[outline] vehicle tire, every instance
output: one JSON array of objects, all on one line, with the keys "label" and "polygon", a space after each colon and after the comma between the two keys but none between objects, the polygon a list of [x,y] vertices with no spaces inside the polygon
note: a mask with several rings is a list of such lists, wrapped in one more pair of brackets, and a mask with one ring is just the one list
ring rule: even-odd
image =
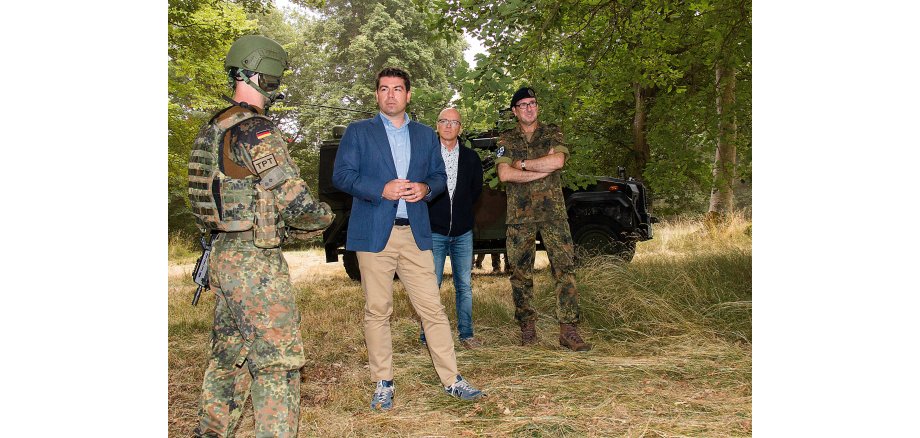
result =
[{"label": "vehicle tire", "polygon": [[343,255],[343,264],[346,272],[349,278],[355,281],[360,281],[361,278],[358,260],[355,252],[346,250]]},{"label": "vehicle tire", "polygon": [[576,258],[580,260],[598,256],[614,256],[626,262],[631,261],[635,252],[635,242],[621,241],[617,239],[618,235],[611,227],[605,224],[594,222],[589,222],[576,228],[573,234]]}]

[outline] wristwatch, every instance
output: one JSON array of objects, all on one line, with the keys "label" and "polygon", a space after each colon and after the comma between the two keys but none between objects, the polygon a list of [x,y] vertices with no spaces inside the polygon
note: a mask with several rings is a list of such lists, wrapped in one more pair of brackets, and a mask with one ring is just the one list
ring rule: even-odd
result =
[{"label": "wristwatch", "polygon": [[525,160],[522,159],[520,163],[521,169],[522,170],[526,171],[526,167]]}]

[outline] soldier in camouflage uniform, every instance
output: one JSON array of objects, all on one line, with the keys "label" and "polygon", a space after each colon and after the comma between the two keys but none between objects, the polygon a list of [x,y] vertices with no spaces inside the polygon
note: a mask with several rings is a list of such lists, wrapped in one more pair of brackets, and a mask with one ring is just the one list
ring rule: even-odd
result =
[{"label": "soldier in camouflage uniform", "polygon": [[306,233],[326,228],[334,218],[328,205],[315,201],[290,156],[281,132],[263,113],[279,95],[274,93],[287,66],[287,55],[278,43],[261,36],[243,36],[231,46],[225,64],[234,89],[233,105],[219,112],[202,128],[189,163],[190,196],[199,227],[213,236],[213,249],[210,256],[209,277],[216,301],[209,363],[205,372],[200,401],[199,423],[194,436],[233,436],[246,401],[251,392],[257,437],[297,437],[300,409],[300,369],[306,360],[300,330],[300,314],[280,245],[287,232]]},{"label": "soldier in camouflage uniform", "polygon": [[587,351],[592,347],[583,341],[576,330],[579,317],[578,293],[575,283],[573,242],[568,224],[562,189],[561,170],[569,153],[559,128],[553,125],[542,125],[537,121],[538,107],[534,90],[524,86],[514,94],[511,101],[511,108],[518,121],[518,126],[499,135],[496,162],[498,178],[506,184],[507,206],[506,264],[513,266],[510,280],[516,309],[515,314],[522,331],[522,345],[536,344],[537,340],[535,325],[536,313],[531,303],[533,296],[533,274],[536,234],[540,233],[549,258],[554,279],[557,301],[556,318],[560,324],[560,345],[575,351]]}]

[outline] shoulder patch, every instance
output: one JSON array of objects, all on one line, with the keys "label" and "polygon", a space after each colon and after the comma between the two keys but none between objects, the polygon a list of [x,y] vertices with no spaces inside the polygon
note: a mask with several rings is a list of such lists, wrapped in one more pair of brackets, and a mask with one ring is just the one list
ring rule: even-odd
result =
[{"label": "shoulder patch", "polygon": [[269,141],[278,136],[274,129],[275,128],[272,122],[261,117],[254,117],[240,123],[232,128],[239,141],[251,147],[259,144],[264,141]]},{"label": "shoulder patch", "polygon": [[262,174],[278,165],[277,161],[274,154],[268,153],[258,157],[254,158],[252,161],[255,169],[257,173]]},{"label": "shoulder patch", "polygon": [[501,147],[499,147],[496,151],[496,157],[502,157],[504,153],[505,149],[503,146]]}]

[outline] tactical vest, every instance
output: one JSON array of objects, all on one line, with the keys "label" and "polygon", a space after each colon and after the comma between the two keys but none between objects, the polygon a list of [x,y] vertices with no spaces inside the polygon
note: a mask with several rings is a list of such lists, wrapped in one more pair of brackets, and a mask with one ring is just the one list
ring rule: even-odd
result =
[{"label": "tactical vest", "polygon": [[198,228],[205,234],[212,231],[231,232],[253,230],[255,246],[266,248],[277,247],[281,242],[280,230],[284,228],[272,193],[260,185],[258,175],[251,175],[241,179],[232,178],[222,172],[220,168],[221,154],[225,135],[229,129],[251,118],[260,117],[270,121],[267,117],[251,111],[240,111],[224,117],[221,112],[201,128],[192,149],[188,167],[189,185],[189,197]]}]

